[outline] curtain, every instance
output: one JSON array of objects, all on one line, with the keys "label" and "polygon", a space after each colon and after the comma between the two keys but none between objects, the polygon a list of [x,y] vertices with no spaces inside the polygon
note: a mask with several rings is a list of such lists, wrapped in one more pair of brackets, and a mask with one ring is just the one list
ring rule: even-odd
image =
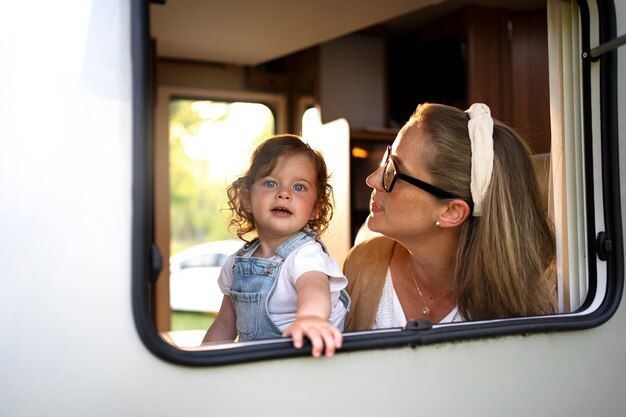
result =
[{"label": "curtain", "polygon": [[584,206],[584,180],[582,169],[583,165],[582,97],[581,37],[578,6],[574,1],[556,0],[548,0],[547,8],[548,32],[551,139],[551,176],[552,200],[549,205],[550,212],[554,221],[557,240],[558,299],[560,312],[568,312],[576,310],[585,299],[588,288]]}]

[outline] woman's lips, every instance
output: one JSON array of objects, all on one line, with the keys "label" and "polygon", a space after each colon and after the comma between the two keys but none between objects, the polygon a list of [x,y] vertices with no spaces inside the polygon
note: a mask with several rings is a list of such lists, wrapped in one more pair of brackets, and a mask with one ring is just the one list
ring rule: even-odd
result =
[{"label": "woman's lips", "polygon": [[383,206],[378,203],[377,202],[372,200],[370,205],[370,209],[372,213],[375,213],[384,211],[384,210]]}]

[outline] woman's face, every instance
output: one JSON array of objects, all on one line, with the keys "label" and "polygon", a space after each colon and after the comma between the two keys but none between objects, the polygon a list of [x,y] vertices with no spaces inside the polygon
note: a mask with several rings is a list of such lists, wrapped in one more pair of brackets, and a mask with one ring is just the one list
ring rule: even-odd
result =
[{"label": "woman's face", "polygon": [[[370,174],[366,180],[367,185],[373,189],[370,201],[370,214],[368,218],[368,227],[373,231],[381,233],[402,243],[409,244],[411,239],[421,239],[425,233],[432,232],[437,218],[438,211],[442,206],[442,202],[427,192],[398,178],[391,192],[387,192],[383,189],[382,180],[384,166],[380,166],[377,170]],[[413,126],[409,128],[405,126],[399,133],[391,149],[391,154],[397,167],[402,173],[419,179],[432,184],[432,177],[425,167],[424,160],[429,145],[422,128]]]}]

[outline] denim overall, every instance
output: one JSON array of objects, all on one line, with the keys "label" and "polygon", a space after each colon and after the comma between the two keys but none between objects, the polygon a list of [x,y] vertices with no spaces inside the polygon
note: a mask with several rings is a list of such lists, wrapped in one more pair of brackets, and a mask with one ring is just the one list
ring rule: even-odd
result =
[{"label": "denim overall", "polygon": [[[243,255],[250,252],[254,252],[259,245],[258,239],[243,246],[236,255],[233,267],[233,280],[230,292],[230,296],[236,315],[236,323],[237,333],[240,341],[281,337],[282,332],[278,328],[271,320],[267,311],[267,302],[274,288],[284,261],[291,252],[309,241],[314,240],[320,244],[326,253],[326,248],[314,231],[306,227],[299,232],[281,244],[275,251],[276,256],[271,259],[252,257],[244,257]],[[342,290],[340,296],[341,301],[348,309],[349,305],[349,298],[346,292]]]}]

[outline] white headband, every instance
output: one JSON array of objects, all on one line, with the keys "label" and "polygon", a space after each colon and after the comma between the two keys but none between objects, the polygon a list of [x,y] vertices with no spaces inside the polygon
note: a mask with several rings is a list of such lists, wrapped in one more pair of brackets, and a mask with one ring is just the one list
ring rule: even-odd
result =
[{"label": "white headband", "polygon": [[484,197],[491,182],[493,167],[493,120],[491,117],[489,106],[481,103],[475,103],[465,112],[469,114],[468,130],[471,144],[471,181],[470,185],[472,197],[474,204],[473,211],[473,215],[478,217],[482,215],[482,205]]}]

